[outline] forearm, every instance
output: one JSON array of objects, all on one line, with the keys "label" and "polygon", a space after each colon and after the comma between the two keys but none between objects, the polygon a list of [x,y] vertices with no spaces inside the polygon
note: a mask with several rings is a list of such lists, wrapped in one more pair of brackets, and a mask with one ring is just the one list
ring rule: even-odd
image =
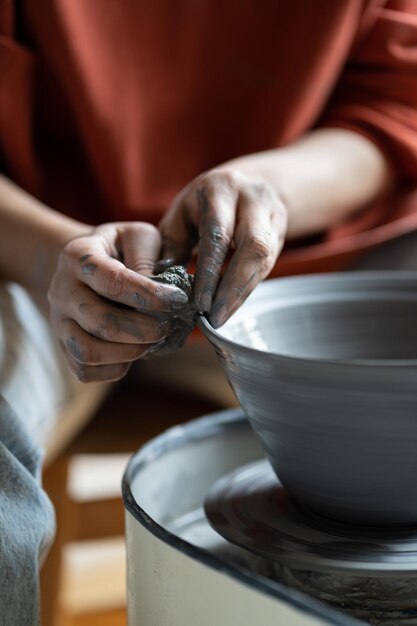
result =
[{"label": "forearm", "polygon": [[284,201],[288,211],[288,239],[303,237],[319,232],[339,223],[377,198],[387,193],[394,183],[394,174],[385,156],[371,141],[350,131],[339,129],[320,129],[310,133],[300,140],[286,147],[239,158],[230,162],[225,166],[232,166],[253,177],[261,178],[270,184]]},{"label": "forearm", "polygon": [[50,209],[25,192],[5,178],[0,175],[0,279],[17,282],[29,289],[46,294],[51,280],[54,273],[59,252],[71,239],[89,232],[91,227],[66,217]]}]

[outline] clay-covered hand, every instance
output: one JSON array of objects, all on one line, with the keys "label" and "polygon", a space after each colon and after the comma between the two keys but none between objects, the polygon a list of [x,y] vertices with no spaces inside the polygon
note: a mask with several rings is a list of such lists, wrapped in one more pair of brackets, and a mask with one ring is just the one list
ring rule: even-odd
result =
[{"label": "clay-covered hand", "polygon": [[262,180],[250,177],[239,171],[227,167],[208,171],[193,181],[179,194],[159,225],[163,240],[163,258],[171,258],[177,263],[188,263],[194,249],[198,245],[194,290],[194,303],[197,310],[208,313],[209,321],[216,327],[221,326],[243,302],[257,284],[269,274],[283,245],[286,230],[287,216],[284,204],[270,185]]},{"label": "clay-covered hand", "polygon": [[79,379],[85,382],[118,380],[125,375],[133,361],[153,351],[171,334],[171,317],[187,305],[189,297],[179,288],[152,280],[155,264],[160,257],[161,247],[161,235],[155,227],[144,223],[111,223],[94,228],[90,235],[74,239],[62,250],[48,294],[51,324],[62,345],[70,365]]}]

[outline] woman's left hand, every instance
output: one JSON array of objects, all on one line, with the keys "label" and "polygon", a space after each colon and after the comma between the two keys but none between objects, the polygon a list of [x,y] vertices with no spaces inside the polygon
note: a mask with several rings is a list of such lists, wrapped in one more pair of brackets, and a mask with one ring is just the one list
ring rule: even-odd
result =
[{"label": "woman's left hand", "polygon": [[[159,225],[163,240],[162,258],[169,258],[178,263],[187,263],[197,245],[197,261],[194,288],[194,304],[199,311],[208,313],[209,320],[214,327],[220,327],[244,301],[258,283],[264,279],[272,269],[281,250],[285,239],[287,223],[287,211],[284,203],[270,184],[228,167],[219,167],[200,175],[181,191]],[[224,267],[230,250],[234,251]]]}]

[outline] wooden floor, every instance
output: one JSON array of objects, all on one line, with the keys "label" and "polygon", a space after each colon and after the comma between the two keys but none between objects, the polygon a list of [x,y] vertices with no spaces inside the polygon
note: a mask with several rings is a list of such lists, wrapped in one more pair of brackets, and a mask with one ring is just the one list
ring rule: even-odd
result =
[{"label": "wooden floor", "polygon": [[117,624],[124,624],[126,620],[125,612],[126,602],[126,558],[124,536],[112,538],[69,544],[64,551],[64,571],[60,601],[61,613],[59,626],[76,626],[80,624],[106,623],[111,617],[114,621],[117,615]]},{"label": "wooden floor", "polygon": [[[66,453],[70,457],[85,454],[133,453],[147,441],[172,426],[222,408],[218,404],[170,389],[135,380],[128,380],[115,389],[96,416],[70,446]],[[70,544],[64,548],[62,579],[59,595],[60,613],[54,626],[126,626],[125,605],[125,558],[123,537],[113,539],[104,540],[101,555],[99,546]],[[89,557],[86,551],[82,554],[83,547],[93,549]],[[109,541],[115,542],[109,550]]]},{"label": "wooden floor", "polygon": [[126,614],[124,609],[118,610],[117,609],[104,612],[100,612],[69,617],[61,621],[62,626],[126,626]]}]

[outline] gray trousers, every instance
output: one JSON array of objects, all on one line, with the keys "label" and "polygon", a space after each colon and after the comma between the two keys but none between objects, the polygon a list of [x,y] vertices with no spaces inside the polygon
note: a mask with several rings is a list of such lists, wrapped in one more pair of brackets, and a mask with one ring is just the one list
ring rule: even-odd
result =
[{"label": "gray trousers", "polygon": [[[72,380],[59,349],[52,338],[47,324],[26,293],[15,285],[0,285],[0,622],[2,626],[33,626],[39,624],[39,571],[41,563],[54,532],[54,513],[48,498],[42,488],[40,479],[44,445],[60,410],[71,398]],[[355,264],[354,270],[371,269],[417,269],[417,234],[412,234],[385,245]]]},{"label": "gray trousers", "polygon": [[41,563],[53,538],[55,527],[54,509],[41,486],[41,473],[44,447],[57,416],[64,405],[70,402],[74,385],[60,351],[52,337],[47,323],[25,291],[16,285],[0,284],[0,625],[5,626],[31,626],[40,623],[39,590],[39,572]]}]

